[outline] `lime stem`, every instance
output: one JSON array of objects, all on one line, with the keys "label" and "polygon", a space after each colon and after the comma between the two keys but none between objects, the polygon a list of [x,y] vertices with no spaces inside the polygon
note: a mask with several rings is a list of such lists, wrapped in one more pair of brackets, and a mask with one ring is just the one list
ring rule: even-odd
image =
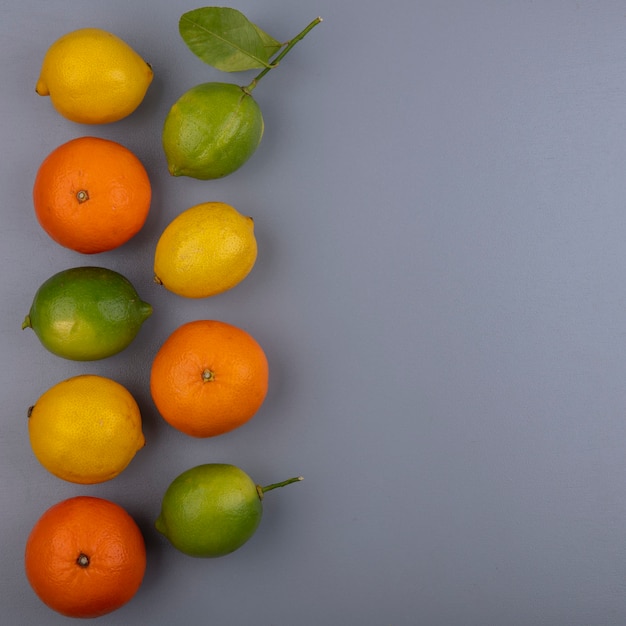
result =
[{"label": "lime stem", "polygon": [[297,476],[284,481],[264,486],[257,485],[257,492],[262,500],[264,493],[273,489],[285,486],[292,483],[302,481],[304,477],[300,476]]},{"label": "lime stem", "polygon": [[272,69],[276,67],[288,52],[301,40],[318,24],[323,21],[321,17],[317,17],[302,31],[295,37],[284,44],[281,52],[271,60],[269,66],[265,68],[252,80],[250,84],[243,88],[246,93],[251,92],[262,78]]}]

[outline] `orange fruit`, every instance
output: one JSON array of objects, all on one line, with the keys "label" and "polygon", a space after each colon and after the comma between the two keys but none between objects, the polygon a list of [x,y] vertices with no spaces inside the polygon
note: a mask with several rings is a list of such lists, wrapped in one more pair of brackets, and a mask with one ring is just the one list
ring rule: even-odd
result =
[{"label": "orange fruit", "polygon": [[234,430],[250,420],[261,406],[267,394],[269,372],[267,358],[262,348],[250,334],[235,326],[216,320],[199,320],[184,324],[172,333],[157,352],[151,367],[150,388],[153,401],[162,416],[170,425],[188,435],[196,437],[212,437]]},{"label": "orange fruit", "polygon": [[147,218],[151,201],[151,184],[143,164],[129,149],[114,141],[93,137],[81,137],[66,142],[51,152],[41,164],[36,175],[33,191],[33,199],[36,217],[42,227],[52,239],[64,247],[86,254],[100,253],[119,247],[139,232]]},{"label": "orange fruit", "polygon": [[143,536],[134,519],[119,505],[104,499],[87,496],[77,496],[60,502],[48,509],[35,524],[27,540],[25,552],[25,570],[28,581],[39,598],[52,609],[66,616],[80,618],[97,617],[114,611],[129,601],[140,587],[146,568],[146,550]]}]

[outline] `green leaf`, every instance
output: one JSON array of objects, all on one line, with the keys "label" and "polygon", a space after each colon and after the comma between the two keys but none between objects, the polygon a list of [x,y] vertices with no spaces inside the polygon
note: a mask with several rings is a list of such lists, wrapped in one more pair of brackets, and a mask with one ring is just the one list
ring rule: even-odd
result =
[{"label": "green leaf", "polygon": [[273,38],[268,34],[262,30],[257,26],[253,24],[259,35],[267,51],[268,56],[268,60],[283,47],[283,44]]},{"label": "green leaf", "polygon": [[222,71],[231,72],[270,67],[270,56],[282,46],[251,22],[240,12],[232,8],[220,7],[204,7],[184,13],[179,20],[179,33],[191,51],[208,64]]}]

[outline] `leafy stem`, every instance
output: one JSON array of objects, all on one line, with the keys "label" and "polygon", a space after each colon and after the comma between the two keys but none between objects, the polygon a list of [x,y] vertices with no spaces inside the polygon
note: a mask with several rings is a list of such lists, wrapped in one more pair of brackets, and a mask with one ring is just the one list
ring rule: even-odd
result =
[{"label": "leafy stem", "polygon": [[318,24],[323,21],[321,17],[317,17],[304,29],[297,35],[295,37],[284,44],[281,51],[270,61],[269,65],[262,70],[247,86],[243,87],[243,89],[246,93],[250,93],[256,86],[261,79],[272,69],[276,67],[289,51],[313,29]]}]

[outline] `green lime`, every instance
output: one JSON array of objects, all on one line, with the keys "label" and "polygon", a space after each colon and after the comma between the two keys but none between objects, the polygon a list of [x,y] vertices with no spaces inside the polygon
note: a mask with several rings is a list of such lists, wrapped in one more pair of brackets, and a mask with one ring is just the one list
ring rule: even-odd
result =
[{"label": "green lime", "polygon": [[96,360],[112,356],[127,347],[136,336],[142,324],[152,313],[151,305],[141,300],[130,281],[117,272],[102,267],[76,267],[57,273],[44,282],[36,292],[29,313],[24,320],[22,328],[32,328],[44,347],[53,353],[63,358],[80,361]]},{"label": "green lime", "polygon": [[258,105],[247,89],[234,84],[211,82],[198,85],[185,92],[172,107],[166,117],[162,133],[162,143],[170,173],[175,176],[186,176],[203,180],[220,178],[234,172],[246,162],[257,148],[263,135],[264,125],[262,114]]},{"label": "green lime", "polygon": [[163,497],[160,514],[155,523],[156,529],[166,537],[175,548],[192,557],[217,557],[226,555],[238,549],[252,537],[261,521],[263,494],[268,491],[302,479],[298,477],[264,487],[258,486],[244,471],[233,465],[212,463],[196,466],[182,473],[170,484]]}]

